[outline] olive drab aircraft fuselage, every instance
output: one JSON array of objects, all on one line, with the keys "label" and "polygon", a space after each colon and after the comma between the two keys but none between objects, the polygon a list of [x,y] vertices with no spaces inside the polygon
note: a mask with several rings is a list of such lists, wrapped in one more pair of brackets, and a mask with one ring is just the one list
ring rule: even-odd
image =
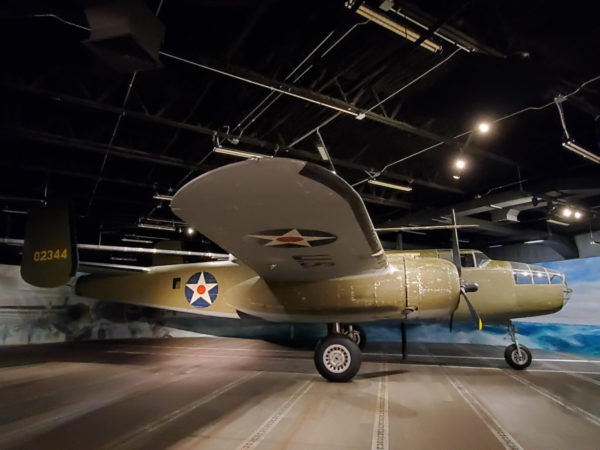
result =
[{"label": "olive drab aircraft fuselage", "polygon": [[[150,267],[141,272],[114,275],[92,274],[79,277],[76,284],[76,293],[86,297],[218,317],[238,318],[247,316],[274,322],[308,322],[328,324],[328,335],[319,342],[315,351],[315,366],[330,381],[349,381],[360,368],[360,344],[366,339],[358,323],[384,319],[421,320],[447,320],[472,317],[484,322],[508,322],[514,344],[505,350],[506,361],[517,369],[527,367],[532,360],[529,351],[516,340],[510,319],[551,313],[560,310],[569,296],[564,275],[539,267],[490,259],[478,251],[459,251],[456,238],[456,250],[384,251],[361,198],[346,182],[328,170],[307,162],[281,158],[265,158],[232,164],[213,170],[191,181],[177,192],[171,203],[171,209],[178,216],[232,255],[228,261]],[[36,279],[36,271],[43,268],[39,261],[24,258],[22,272],[24,279]],[[29,254],[35,254],[36,248],[29,248]]]}]

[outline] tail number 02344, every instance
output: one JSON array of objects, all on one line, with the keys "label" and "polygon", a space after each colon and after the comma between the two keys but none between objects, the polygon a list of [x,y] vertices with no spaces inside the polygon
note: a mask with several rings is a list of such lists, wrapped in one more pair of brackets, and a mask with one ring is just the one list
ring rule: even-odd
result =
[{"label": "tail number 02344", "polygon": [[47,250],[35,251],[33,257],[34,262],[42,262],[55,260],[62,259],[67,259],[68,253],[66,248],[64,249],[57,249],[53,250],[51,249]]}]

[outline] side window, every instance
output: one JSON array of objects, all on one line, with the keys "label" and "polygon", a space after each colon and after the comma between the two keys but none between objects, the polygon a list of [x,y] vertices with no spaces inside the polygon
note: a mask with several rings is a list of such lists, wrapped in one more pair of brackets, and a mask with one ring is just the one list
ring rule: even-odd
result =
[{"label": "side window", "polygon": [[480,267],[485,267],[490,260],[488,256],[483,253],[479,251],[475,251],[477,252],[474,252],[475,262],[476,266],[482,268]]},{"label": "side window", "polygon": [[556,285],[563,284],[563,278],[561,274],[555,273],[551,273],[550,276],[550,283]]},{"label": "side window", "polygon": [[181,278],[177,277],[178,278],[173,278],[172,283],[172,289],[180,289],[181,282]]},{"label": "side window", "polygon": [[531,272],[527,270],[528,271],[522,270],[514,270],[513,272],[516,285],[517,284],[533,284],[532,279]]},{"label": "side window", "polygon": [[467,253],[462,253],[460,254],[461,262],[462,267],[475,267],[473,255],[472,251]]},{"label": "side window", "polygon": [[548,276],[546,272],[541,270],[535,270],[537,271],[533,271],[533,279],[535,284],[549,284]]}]

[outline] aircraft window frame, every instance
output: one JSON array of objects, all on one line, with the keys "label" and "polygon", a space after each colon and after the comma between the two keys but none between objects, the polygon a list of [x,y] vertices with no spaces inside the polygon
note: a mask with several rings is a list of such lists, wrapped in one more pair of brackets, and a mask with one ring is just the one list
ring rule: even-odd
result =
[{"label": "aircraft window frame", "polygon": [[516,285],[534,285],[532,273],[530,270],[525,271],[527,270],[516,269],[518,270],[513,270],[513,275],[514,281]]},{"label": "aircraft window frame", "polygon": [[[533,272],[532,273],[533,279],[535,285],[550,285],[550,280],[549,276],[547,272],[544,268],[540,267],[539,267],[531,271]],[[546,280],[543,283],[542,280]],[[544,277],[541,276],[543,273]]]},{"label": "aircraft window frame", "polygon": [[[461,252],[460,254],[461,262],[461,266],[464,268],[473,268],[477,267],[475,264],[475,259],[474,255],[472,251],[469,251],[465,252]],[[470,259],[470,262],[467,261]]]},{"label": "aircraft window frame", "polygon": [[[473,254],[475,261],[476,267],[482,268],[488,265],[491,260],[486,254],[480,251],[474,251]],[[477,257],[479,256],[480,258]]]},{"label": "aircraft window frame", "polygon": [[[560,273],[556,272],[549,272],[550,284],[553,285],[560,285],[564,284],[564,275]],[[559,280],[556,283],[555,280]]]},{"label": "aircraft window frame", "polygon": [[514,283],[517,285],[533,285],[534,283],[532,270],[528,264],[516,262],[510,262],[512,270]]}]

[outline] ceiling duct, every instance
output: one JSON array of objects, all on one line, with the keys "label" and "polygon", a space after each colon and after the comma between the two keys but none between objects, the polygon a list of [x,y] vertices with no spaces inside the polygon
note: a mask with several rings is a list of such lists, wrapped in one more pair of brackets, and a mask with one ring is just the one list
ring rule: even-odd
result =
[{"label": "ceiling duct", "polygon": [[96,5],[85,10],[91,33],[90,38],[83,43],[94,53],[107,64],[124,73],[160,68],[159,53],[164,36],[164,26],[141,0],[121,0],[112,2]]},{"label": "ceiling duct", "polygon": [[491,217],[493,222],[501,222],[505,221],[512,222],[519,222],[518,217],[520,211],[517,209],[510,208],[506,209],[498,210],[491,211]]}]

